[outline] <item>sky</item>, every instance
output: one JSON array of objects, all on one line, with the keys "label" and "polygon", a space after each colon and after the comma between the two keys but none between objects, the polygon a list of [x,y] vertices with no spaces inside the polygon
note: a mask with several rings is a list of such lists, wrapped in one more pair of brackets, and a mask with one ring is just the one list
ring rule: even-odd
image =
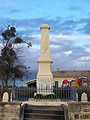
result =
[{"label": "sky", "polygon": [[90,70],[90,0],[0,0],[0,27],[1,29],[5,28],[8,24],[15,26],[17,29],[18,34],[22,37],[27,41],[32,43],[32,47],[28,48],[26,45],[22,45],[23,47],[23,54],[25,62],[28,66],[30,66],[31,71],[37,71],[38,69],[37,59],[38,59],[40,48],[40,34],[41,36],[40,30],[40,26],[43,24],[48,24],[51,28],[49,32],[50,42],[50,47],[51,57],[53,61],[52,67],[52,71],[56,71],[57,69],[62,70]]}]

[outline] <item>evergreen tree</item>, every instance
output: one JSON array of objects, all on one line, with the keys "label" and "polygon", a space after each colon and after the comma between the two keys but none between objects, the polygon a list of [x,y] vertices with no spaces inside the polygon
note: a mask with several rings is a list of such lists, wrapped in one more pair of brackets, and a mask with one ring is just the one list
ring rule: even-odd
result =
[{"label": "evergreen tree", "polygon": [[15,84],[15,80],[18,79],[22,79],[26,72],[26,70],[27,70],[25,65],[23,65],[22,58],[20,58],[17,54],[17,52],[14,47],[15,44],[25,43],[29,46],[27,47],[31,46],[31,43],[26,43],[23,39],[18,36],[17,36],[16,32],[16,28],[11,26],[8,26],[1,34],[2,37],[1,42],[3,45],[2,50],[1,48],[0,59],[0,78],[3,91],[4,93],[4,91],[8,91],[9,82],[13,81],[14,86]]}]

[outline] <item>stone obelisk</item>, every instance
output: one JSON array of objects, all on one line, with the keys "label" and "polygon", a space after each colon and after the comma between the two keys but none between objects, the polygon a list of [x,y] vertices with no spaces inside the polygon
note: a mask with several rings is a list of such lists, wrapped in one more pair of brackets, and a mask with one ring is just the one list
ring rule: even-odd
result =
[{"label": "stone obelisk", "polygon": [[50,26],[49,28],[48,24],[43,24],[43,26],[42,24],[40,28],[41,32],[41,40],[40,53],[39,57],[37,61],[37,62],[39,66],[37,76],[37,93],[44,94],[52,94],[51,90],[53,89],[53,76],[51,70],[51,65],[52,61],[50,55],[50,49],[49,38],[49,34]]}]

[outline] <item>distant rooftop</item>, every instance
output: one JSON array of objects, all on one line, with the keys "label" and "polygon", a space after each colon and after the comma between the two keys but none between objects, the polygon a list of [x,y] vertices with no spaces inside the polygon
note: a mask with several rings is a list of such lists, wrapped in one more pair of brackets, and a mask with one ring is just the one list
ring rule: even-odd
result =
[{"label": "distant rooftop", "polygon": [[90,77],[90,69],[89,71],[79,70],[72,70],[68,71],[57,71],[53,72],[53,76],[54,78],[57,77],[75,77],[86,76]]},{"label": "distant rooftop", "polygon": [[37,82],[36,81],[36,79],[33,79],[26,82],[26,84],[29,84]]}]

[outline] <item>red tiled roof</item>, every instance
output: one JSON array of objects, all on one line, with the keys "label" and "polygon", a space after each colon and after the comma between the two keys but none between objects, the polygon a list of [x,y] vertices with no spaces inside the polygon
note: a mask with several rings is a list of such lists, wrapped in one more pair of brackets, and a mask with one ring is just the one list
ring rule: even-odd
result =
[{"label": "red tiled roof", "polygon": [[71,71],[57,71],[53,72],[53,76],[54,78],[57,77],[57,78],[62,77],[76,77],[85,76],[89,76],[90,78],[90,71],[85,71],[77,70],[73,70]]}]

